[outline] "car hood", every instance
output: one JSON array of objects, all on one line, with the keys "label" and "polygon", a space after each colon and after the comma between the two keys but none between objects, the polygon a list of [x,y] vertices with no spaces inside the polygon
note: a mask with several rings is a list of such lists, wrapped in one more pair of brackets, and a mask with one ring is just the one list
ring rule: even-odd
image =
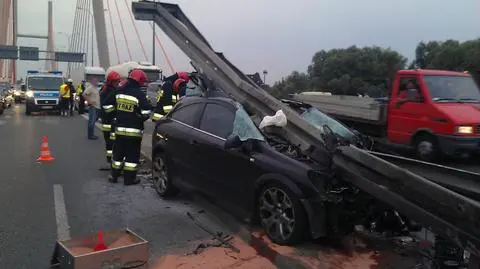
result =
[{"label": "car hood", "polygon": [[437,109],[444,113],[451,120],[456,124],[460,124],[479,123],[480,121],[480,104],[476,103],[443,103],[441,104],[436,104]]}]

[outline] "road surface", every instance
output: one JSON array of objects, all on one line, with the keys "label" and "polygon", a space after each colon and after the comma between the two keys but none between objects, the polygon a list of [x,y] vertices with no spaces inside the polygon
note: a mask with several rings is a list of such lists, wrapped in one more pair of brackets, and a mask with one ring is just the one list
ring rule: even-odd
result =
[{"label": "road surface", "polygon": [[[209,217],[208,212],[202,213],[202,208],[182,198],[172,201],[164,201],[157,196],[146,179],[140,185],[126,187],[121,184],[111,184],[107,182],[107,172],[97,170],[104,161],[103,140],[92,141],[87,140],[87,122],[83,117],[63,118],[56,116],[24,116],[24,105],[17,105],[0,117],[0,145],[1,149],[0,160],[1,169],[0,206],[0,268],[47,268],[57,238],[64,239],[92,234],[101,229],[108,230],[129,227],[151,242],[152,257],[157,257],[174,249],[192,248],[195,242],[211,237],[186,217],[186,212],[191,212],[205,225],[215,231],[226,232],[224,228]],[[42,135],[48,136],[50,149],[55,159],[52,163],[43,164],[36,162],[40,148]]]}]

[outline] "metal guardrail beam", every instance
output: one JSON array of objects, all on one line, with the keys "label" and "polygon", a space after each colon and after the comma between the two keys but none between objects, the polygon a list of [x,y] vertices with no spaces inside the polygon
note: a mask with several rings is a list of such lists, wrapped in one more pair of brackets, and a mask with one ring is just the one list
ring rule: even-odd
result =
[{"label": "metal guardrail beam", "polygon": [[215,82],[223,91],[230,95],[239,102],[245,104],[257,115],[261,117],[269,115],[274,115],[280,109],[284,112],[288,119],[288,123],[286,127],[285,138],[305,151],[311,149],[313,145],[317,148],[323,148],[324,143],[321,138],[321,132],[301,118],[297,113],[266,92],[262,89],[251,84],[240,76],[223,60],[216,53],[206,41],[206,40],[186,17],[177,5],[146,1],[132,2],[132,9],[136,19],[141,20],[155,21],[157,24],[186,55],[191,59],[195,66],[199,68],[199,72],[205,75]]},{"label": "metal guardrail beam", "polygon": [[353,146],[339,147],[334,157],[334,162],[338,167],[343,179],[348,181],[388,204],[407,216],[418,221],[428,229],[446,237],[471,252],[476,256],[480,256],[480,207],[480,203],[413,173],[377,157]]},{"label": "metal guardrail beam", "polygon": [[371,154],[391,163],[413,172],[416,174],[428,179],[449,189],[466,196],[476,201],[480,201],[480,174],[473,172],[437,164],[425,162],[400,156],[376,152],[366,151]]}]

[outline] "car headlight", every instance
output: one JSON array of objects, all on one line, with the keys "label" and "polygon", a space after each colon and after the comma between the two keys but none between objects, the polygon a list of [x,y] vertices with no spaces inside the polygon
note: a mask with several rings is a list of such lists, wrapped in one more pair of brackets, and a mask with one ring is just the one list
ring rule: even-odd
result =
[{"label": "car headlight", "polygon": [[474,130],[473,126],[457,126],[455,130],[457,134],[472,134]]},{"label": "car headlight", "polygon": [[28,97],[33,97],[34,95],[33,91],[28,91],[24,94]]}]

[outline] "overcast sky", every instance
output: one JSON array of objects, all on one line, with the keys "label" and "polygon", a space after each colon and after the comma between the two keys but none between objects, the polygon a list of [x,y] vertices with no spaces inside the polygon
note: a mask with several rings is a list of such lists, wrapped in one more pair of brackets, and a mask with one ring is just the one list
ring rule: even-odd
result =
[{"label": "overcast sky", "polygon": [[[224,52],[227,58],[246,73],[260,72],[264,69],[268,70],[267,82],[271,83],[294,70],[305,71],[314,53],[322,49],[346,47],[353,45],[362,46],[377,45],[394,49],[411,59],[416,45],[421,40],[441,40],[452,38],[463,41],[480,36],[480,0],[405,0],[401,1],[385,0],[301,0],[294,1],[278,0],[172,0],[171,3],[178,3],[185,13],[209,41],[216,50]],[[19,0],[19,33],[45,34],[47,30],[47,0]],[[57,51],[68,49],[66,35],[61,33],[71,33],[72,29],[76,0],[54,0],[54,28]],[[136,36],[123,0],[116,0],[123,18],[134,60],[145,60]],[[187,58],[162,32],[160,36],[175,69],[180,70],[186,68],[190,69]],[[109,1],[117,36],[123,42],[118,42],[122,61],[129,60],[113,0]],[[138,26],[151,61],[151,30],[145,22],[137,22]],[[18,74],[23,75],[28,68],[44,68],[44,62],[20,62]],[[19,45],[39,46],[42,50],[46,48],[46,41],[20,38]],[[160,49],[157,47],[157,64],[170,74],[170,70]],[[110,55],[113,63],[117,62],[113,42],[110,42]],[[108,39],[112,41],[111,30],[107,25]],[[109,22],[108,15],[105,11],[107,24]]]}]

